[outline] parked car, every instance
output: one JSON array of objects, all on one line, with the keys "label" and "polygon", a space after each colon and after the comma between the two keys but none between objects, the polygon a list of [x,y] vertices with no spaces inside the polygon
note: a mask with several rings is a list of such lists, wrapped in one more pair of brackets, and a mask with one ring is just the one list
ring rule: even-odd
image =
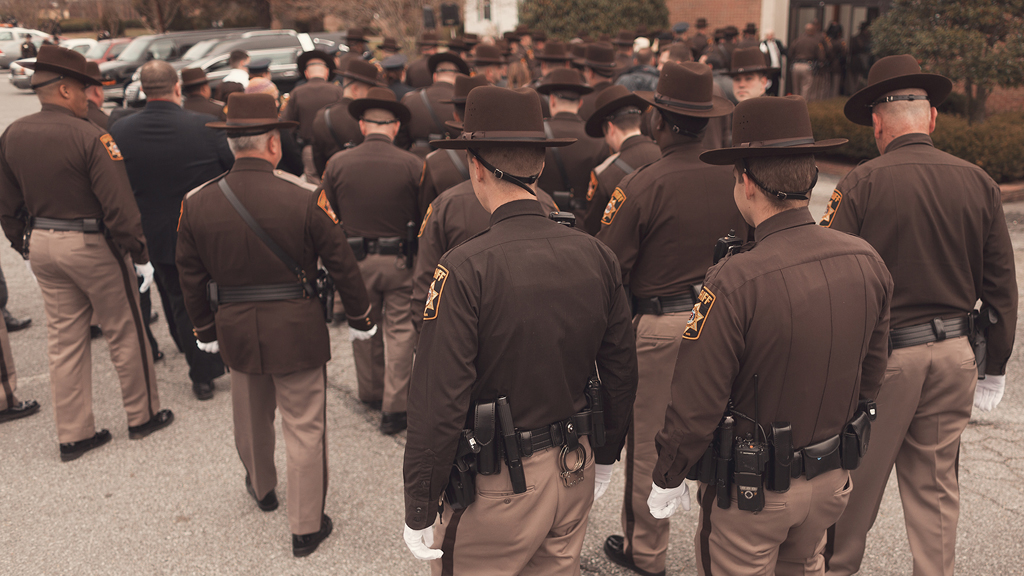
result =
[{"label": "parked car", "polygon": [[8,68],[11,63],[22,58],[21,53],[21,45],[25,34],[29,34],[32,38],[33,43],[38,50],[44,40],[50,38],[51,35],[37,30],[15,27],[5,27],[0,29],[0,67],[4,68]]},{"label": "parked car", "polygon": [[131,42],[132,38],[114,38],[100,41],[85,54],[86,59],[93,62],[100,63],[106,62],[115,59],[127,46]]},{"label": "parked car", "polygon": [[87,54],[91,49],[98,45],[98,41],[90,38],[73,38],[71,39],[62,40],[59,44],[59,46],[75,51],[83,55]]},{"label": "parked car", "polygon": [[[34,57],[13,61],[9,66],[11,72],[8,80],[16,87],[22,89],[30,89],[33,70],[25,67],[25,63],[36,62]],[[84,54],[99,44],[96,40],[88,39],[68,39],[60,42],[60,46]]]}]

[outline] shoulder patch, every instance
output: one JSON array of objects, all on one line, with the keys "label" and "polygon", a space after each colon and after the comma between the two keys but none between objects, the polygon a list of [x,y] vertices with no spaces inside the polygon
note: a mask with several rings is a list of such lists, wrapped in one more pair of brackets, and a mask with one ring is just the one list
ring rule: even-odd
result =
[{"label": "shoulder patch", "polygon": [[449,273],[445,267],[439,264],[435,270],[428,292],[425,306],[423,320],[429,320],[436,319],[444,286]]},{"label": "shoulder patch", "polygon": [[432,213],[433,203],[431,203],[428,207],[426,212],[423,218],[417,237],[422,237],[429,219]]},{"label": "shoulder patch", "polygon": [[317,200],[317,206],[321,208],[330,218],[335,224],[340,223],[328,200],[325,191],[321,190]]},{"label": "shoulder patch", "polygon": [[626,200],[626,196],[621,188],[617,187],[612,194],[610,199],[605,209],[601,222],[604,225],[610,225],[613,221],[618,211]]},{"label": "shoulder patch", "polygon": [[122,161],[123,157],[113,137],[108,133],[100,135],[100,140],[112,160],[117,161]]},{"label": "shoulder patch", "polygon": [[598,188],[598,180],[597,176],[596,171],[591,171],[590,176],[590,180],[586,197],[587,202],[592,201],[597,188]]},{"label": "shoulder patch", "polygon": [[690,340],[697,340],[700,336],[705,321],[710,312],[715,301],[715,296],[705,285],[702,289],[692,310],[684,331],[682,338]]},{"label": "shoulder patch", "polygon": [[842,201],[843,195],[838,189],[835,189],[831,197],[825,214],[818,224],[826,228],[830,227],[834,217]]}]

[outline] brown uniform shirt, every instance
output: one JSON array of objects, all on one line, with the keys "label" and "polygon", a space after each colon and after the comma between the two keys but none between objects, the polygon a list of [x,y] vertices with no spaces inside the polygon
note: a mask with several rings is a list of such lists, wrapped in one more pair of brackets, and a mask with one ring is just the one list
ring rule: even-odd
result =
[{"label": "brown uniform shirt", "polygon": [[[609,156],[608,145],[601,139],[591,137],[586,134],[584,121],[576,114],[561,112],[546,121],[554,138],[577,138],[576,142],[568,146],[547,149],[544,169],[538,181],[539,187],[551,191],[573,191],[572,198],[581,203],[585,201],[585,196],[589,186],[591,171]],[[556,150],[561,159],[567,180],[563,180],[562,173],[555,158]],[[579,210],[577,217],[582,222],[584,212]]]},{"label": "brown uniform shirt", "polygon": [[1014,343],[1018,304],[1014,257],[1001,202],[1000,188],[981,168],[934,148],[930,136],[918,133],[901,136],[890,143],[884,155],[856,167],[838,184],[821,224],[861,236],[877,250],[893,275],[895,289],[892,306],[892,329],[930,322],[933,318],[962,316],[973,309],[978,299],[998,312],[999,322],[988,329],[988,374],[1003,374]]},{"label": "brown uniform shirt", "polygon": [[[775,420],[791,422],[794,448],[801,448],[837,435],[856,410],[859,398],[875,399],[885,371],[892,281],[880,257],[865,241],[846,234],[832,233],[816,225],[806,207],[780,212],[761,223],[755,230],[755,243],[709,269],[702,292],[684,333],[672,382],[671,400],[664,429],[656,436],[659,458],[653,474],[655,483],[664,488],[677,486],[708,446],[731,397],[736,411],[755,419],[753,376],[758,375],[756,419],[766,431]],[[736,438],[753,433],[753,424],[736,417]]]},{"label": "brown uniform shirt", "polygon": [[516,428],[524,430],[534,429],[566,418],[586,407],[584,388],[596,360],[602,381],[607,440],[605,446],[594,451],[598,463],[613,464],[623,446],[637,386],[635,346],[630,314],[614,255],[589,235],[548,220],[534,200],[518,200],[499,206],[491,216],[489,229],[445,255],[436,270],[410,387],[407,445],[404,468],[407,524],[416,530],[433,524],[440,496],[447,482],[458,440],[472,403],[507,396]]},{"label": "brown uniform shirt", "polygon": [[735,205],[732,192],[735,181],[730,166],[710,166],[700,161],[698,156],[702,149],[699,141],[670,145],[663,150],[663,157],[626,177],[613,192],[602,219],[602,227],[596,236],[609,246],[618,256],[624,280],[634,296],[645,298],[675,296],[689,292],[693,284],[699,283],[711,265],[716,241],[733,229],[739,238],[746,238],[748,227]]},{"label": "brown uniform shirt", "polygon": [[209,98],[205,98],[200,95],[196,94],[194,95],[185,96],[182,102],[182,106],[185,110],[210,115],[223,120],[225,118],[224,113],[224,103]]},{"label": "brown uniform shirt", "polygon": [[[218,340],[223,358],[228,367],[249,374],[282,374],[319,367],[330,359],[330,341],[321,306],[316,298],[261,302],[223,303],[215,314],[210,308],[205,287],[212,279],[221,287],[298,283],[294,274],[250,229],[225,197],[215,180],[189,192],[182,205],[176,250],[176,259],[186,306],[199,341]],[[334,279],[352,327],[368,329],[369,302],[357,262],[323,193],[317,193],[299,185],[297,177],[274,171],[269,162],[254,158],[238,158],[225,178],[236,196],[271,238],[301,266],[310,280],[316,277],[318,257]]]},{"label": "brown uniform shirt", "polygon": [[108,125],[109,117],[105,112],[90,100],[88,104],[87,118],[98,126],[104,130],[108,130]]},{"label": "brown uniform shirt", "polygon": [[21,217],[22,210],[34,217],[65,219],[101,218],[111,238],[123,250],[130,254],[134,263],[143,264],[149,261],[139,210],[134,198],[121,153],[112,137],[89,120],[75,116],[69,109],[45,103],[40,112],[22,118],[11,124],[0,138],[0,222],[13,248],[21,251],[25,222]]},{"label": "brown uniform shirt", "polygon": [[420,222],[420,210],[418,204],[419,184],[422,168],[422,161],[413,154],[393,146],[391,140],[383,135],[371,134],[358,146],[336,155],[329,161],[321,184],[342,223],[348,237],[382,238],[405,237],[407,221]]},{"label": "brown uniform shirt", "polygon": [[[728,115],[709,119],[705,132],[703,140],[703,148],[706,150],[718,149],[732,146],[732,114]],[[723,90],[716,81],[713,85],[713,95],[723,98],[728,98]]]},{"label": "brown uniform shirt", "polygon": [[422,56],[410,63],[406,71],[406,83],[411,87],[415,89],[424,88],[433,84],[433,78],[429,71],[428,62],[429,56]]},{"label": "brown uniform shirt", "polygon": [[799,61],[812,62],[820,62],[825,60],[825,51],[822,37],[815,35],[810,36],[806,34],[803,34],[789,46],[788,55],[791,63]]},{"label": "brown uniform shirt", "polygon": [[421,206],[427,206],[443,192],[468,179],[468,168],[465,151],[445,150],[438,149],[428,154],[424,162],[419,202]]},{"label": "brown uniform shirt", "polygon": [[[342,98],[338,103],[324,107],[316,113],[312,129],[313,161],[318,173],[323,173],[330,158],[339,151],[362,143],[364,137],[359,128],[358,120],[352,117],[347,108],[352,99]],[[331,121],[329,130],[327,123],[327,110],[331,111],[329,117]]]},{"label": "brown uniform shirt", "polygon": [[[642,167],[661,158],[661,150],[649,137],[642,135],[635,135],[628,138],[623,142],[617,155],[612,155],[592,171],[587,193],[588,208],[583,221],[583,229],[595,236],[601,227],[601,219],[613,191],[625,176]],[[626,172],[620,164],[625,164],[633,170]],[[615,161],[621,158],[621,163]]]},{"label": "brown uniform shirt", "polygon": [[297,133],[307,146],[312,143],[313,135],[313,124],[318,111],[327,106],[340,101],[343,97],[343,91],[342,87],[320,78],[313,78],[306,83],[297,87],[292,91],[287,105],[282,114],[282,120],[299,122]]},{"label": "brown uniform shirt", "polygon": [[[426,157],[432,149],[429,145],[430,140],[444,139],[445,134],[454,133],[453,129],[446,127],[444,122],[452,120],[454,112],[454,104],[441,103],[442,100],[451,100],[454,94],[454,86],[447,82],[435,82],[428,87],[408,93],[403,97],[401,102],[409,109],[411,117],[408,127],[408,133],[413,142],[410,151],[422,158]],[[429,107],[424,104],[422,94],[426,94]]]}]

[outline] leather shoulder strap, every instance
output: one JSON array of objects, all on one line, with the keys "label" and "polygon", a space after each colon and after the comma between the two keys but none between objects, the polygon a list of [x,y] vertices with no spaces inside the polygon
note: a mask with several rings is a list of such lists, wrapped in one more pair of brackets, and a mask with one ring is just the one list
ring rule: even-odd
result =
[{"label": "leather shoulder strap", "polygon": [[434,124],[437,129],[439,134],[443,137],[446,132],[446,129],[432,107],[426,94],[425,89],[422,89],[418,92],[423,103],[430,115]]},{"label": "leather shoulder strap", "polygon": [[469,180],[469,175],[468,168],[463,158],[461,158],[457,152],[452,149],[445,149],[445,151],[463,179],[464,180]]},{"label": "leather shoulder strap", "polygon": [[632,167],[621,158],[620,154],[614,161],[613,163],[623,171],[627,175],[631,174],[635,169]]},{"label": "leather shoulder strap", "polygon": [[345,150],[347,143],[343,143],[335,131],[331,122],[330,105],[324,109],[324,118],[327,129],[330,135],[340,150]]}]

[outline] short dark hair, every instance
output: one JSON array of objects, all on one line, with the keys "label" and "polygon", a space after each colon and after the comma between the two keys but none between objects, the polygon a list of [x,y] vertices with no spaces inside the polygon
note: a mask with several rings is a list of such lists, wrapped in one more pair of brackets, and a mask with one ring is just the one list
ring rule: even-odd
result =
[{"label": "short dark hair", "polygon": [[515,176],[531,176],[539,173],[543,164],[545,156],[545,148],[537,147],[511,146],[496,146],[492,147],[482,147],[477,150],[478,154],[487,162],[496,168]]},{"label": "short dark hair", "polygon": [[649,48],[643,48],[635,53],[634,57],[638,65],[650,65],[653,60],[653,51]]},{"label": "short dark hair", "polygon": [[[789,193],[798,193],[806,190],[813,184],[816,174],[816,168],[814,156],[810,154],[800,155],[775,157],[749,158],[736,162],[737,172],[742,172],[745,166],[746,171],[751,174],[756,181],[771,189]],[[787,202],[802,201],[802,199],[782,200],[773,194],[767,192],[762,189],[762,191],[775,207],[780,208],[787,206]]]},{"label": "short dark hair", "polygon": [[249,58],[248,53],[244,50],[232,50],[229,55],[229,66],[234,67]]},{"label": "short dark hair", "polygon": [[620,130],[625,131],[632,131],[640,128],[642,115],[638,107],[629,106],[618,110],[611,116],[607,120]]},{"label": "short dark hair", "polygon": [[669,125],[677,128],[676,132],[685,135],[697,136],[703,133],[709,122],[709,118],[700,118],[682,115],[659,109],[660,114]]}]

